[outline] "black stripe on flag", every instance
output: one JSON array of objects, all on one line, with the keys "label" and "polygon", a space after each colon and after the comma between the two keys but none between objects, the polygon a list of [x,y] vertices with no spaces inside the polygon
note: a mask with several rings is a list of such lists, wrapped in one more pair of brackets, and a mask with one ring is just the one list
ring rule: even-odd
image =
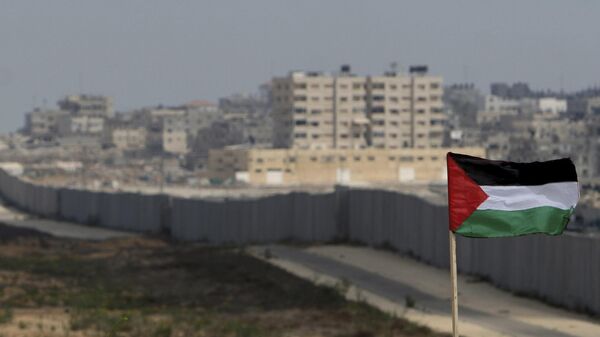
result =
[{"label": "black stripe on flag", "polygon": [[541,185],[549,183],[562,182],[577,181],[577,174],[574,165],[570,159],[566,158],[542,162],[520,163],[504,161],[496,161],[455,153],[449,153],[450,157],[465,171],[467,175],[479,185],[500,185],[504,186],[513,185]]}]

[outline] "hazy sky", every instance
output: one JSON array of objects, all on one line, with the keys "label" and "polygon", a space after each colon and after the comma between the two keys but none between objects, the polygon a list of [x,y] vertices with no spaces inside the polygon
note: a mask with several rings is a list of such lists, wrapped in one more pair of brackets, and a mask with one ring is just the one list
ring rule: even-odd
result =
[{"label": "hazy sky", "polygon": [[347,62],[360,74],[379,74],[393,61],[404,67],[413,64],[429,64],[432,73],[442,75],[447,83],[471,81],[486,90],[491,81],[528,81],[535,88],[577,89],[600,84],[600,1],[592,0],[450,0],[428,1],[270,0],[210,1],[96,0],[0,0],[0,131],[14,130],[23,124],[23,114],[35,105],[53,106],[58,98],[66,94],[81,91],[113,96],[118,110],[157,104],[178,104],[194,99],[216,99],[234,92],[250,92],[274,75],[284,74],[293,69],[332,70]]}]

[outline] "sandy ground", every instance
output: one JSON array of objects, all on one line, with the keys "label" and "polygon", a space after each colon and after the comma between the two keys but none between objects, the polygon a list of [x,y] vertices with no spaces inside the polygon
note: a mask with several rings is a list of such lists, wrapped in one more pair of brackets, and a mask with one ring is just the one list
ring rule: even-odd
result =
[{"label": "sandy ground", "polygon": [[[451,332],[449,292],[449,275],[448,271],[421,264],[415,260],[392,253],[364,247],[344,246],[318,246],[305,249],[270,245],[269,250],[273,256],[269,261],[297,275],[317,282],[333,284],[339,283],[341,277],[352,286],[347,296],[352,297],[362,297],[370,303],[382,309],[399,315],[442,332]],[[576,336],[585,337],[600,336],[600,321],[547,305],[539,301],[516,296],[462,274],[459,278],[460,334],[468,336]],[[413,298],[414,308],[406,308],[406,297]],[[259,256],[264,255],[264,247],[258,247],[253,250]]]}]

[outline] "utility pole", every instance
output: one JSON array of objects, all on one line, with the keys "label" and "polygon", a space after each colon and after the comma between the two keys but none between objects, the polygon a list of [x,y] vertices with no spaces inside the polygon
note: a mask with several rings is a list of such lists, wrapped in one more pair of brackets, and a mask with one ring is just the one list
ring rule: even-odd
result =
[{"label": "utility pole", "polygon": [[161,153],[160,160],[160,190],[159,190],[161,194],[164,192],[164,184],[165,180],[164,169],[164,153]]}]

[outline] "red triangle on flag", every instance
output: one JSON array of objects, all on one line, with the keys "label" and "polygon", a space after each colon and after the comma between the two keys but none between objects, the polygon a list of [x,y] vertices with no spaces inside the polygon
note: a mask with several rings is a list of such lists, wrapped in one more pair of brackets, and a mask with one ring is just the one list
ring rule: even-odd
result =
[{"label": "red triangle on flag", "polygon": [[451,231],[456,231],[462,224],[489,196],[476,184],[454,160],[448,153],[447,158],[448,186],[449,227]]}]

